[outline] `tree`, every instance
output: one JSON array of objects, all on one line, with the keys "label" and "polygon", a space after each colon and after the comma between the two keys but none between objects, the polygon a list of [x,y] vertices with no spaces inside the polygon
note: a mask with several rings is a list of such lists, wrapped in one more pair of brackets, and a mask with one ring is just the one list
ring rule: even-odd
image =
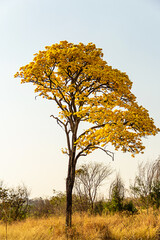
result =
[{"label": "tree", "polygon": [[99,188],[104,180],[113,172],[110,165],[104,165],[101,163],[88,163],[90,164],[85,164],[80,166],[76,172],[75,181],[75,185],[74,185],[76,193],[81,197],[86,196],[90,203],[92,212],[93,212],[94,204],[95,200],[96,200],[98,188]]},{"label": "tree", "polygon": [[61,215],[65,213],[66,199],[66,194],[61,192],[56,192],[54,189],[54,195],[51,199],[50,202],[54,210],[54,214],[56,214]]},{"label": "tree", "polygon": [[[92,42],[86,45],[81,43],[77,44],[69,43],[66,41],[62,41],[58,44],[54,44],[51,46],[46,46],[44,51],[39,51],[35,56],[32,62],[20,68],[19,72],[14,75],[21,78],[21,83],[32,83],[35,87],[35,92],[40,96],[49,100],[53,100],[60,109],[59,116],[51,115],[63,129],[66,135],[67,147],[63,152],[68,155],[68,172],[66,180],[66,192],[67,196],[66,217],[66,225],[71,227],[72,205],[72,193],[75,177],[75,172],[77,161],[81,156],[85,156],[97,149],[100,149],[110,156],[112,156],[111,152],[105,148],[109,142],[117,149],[121,149],[124,152],[128,151],[133,154],[143,152],[144,147],[142,143],[141,138],[148,135],[156,135],[159,130],[154,124],[153,119],[149,117],[148,111],[136,102],[136,98],[131,92],[132,83],[128,78],[127,74],[111,67],[103,59],[103,54],[101,49],[96,47]],[[80,133],[80,124],[88,121],[90,126]]]},{"label": "tree", "polygon": [[28,201],[29,193],[26,187],[24,186],[19,186],[16,188],[9,188],[3,187],[1,184],[0,191],[0,219],[3,219],[6,223],[6,221],[8,222],[25,219],[27,215],[28,211],[28,206],[29,208]]},{"label": "tree", "polygon": [[160,157],[158,157],[158,158],[154,163],[153,161],[152,169],[154,170],[152,170],[154,174],[153,175],[153,181],[152,185],[151,200],[152,204],[155,205],[156,208],[158,209],[160,206]]},{"label": "tree", "polygon": [[109,204],[111,211],[117,212],[115,211],[122,211],[123,209],[123,205],[124,195],[125,191],[124,184],[120,176],[121,175],[117,175],[114,181],[111,183],[110,188],[110,202]]},{"label": "tree", "polygon": [[9,189],[3,186],[3,183],[0,183],[0,219],[4,221],[6,226],[6,240],[7,238],[8,223],[13,221],[25,219],[27,215],[28,211],[28,196],[29,194],[27,188],[24,186],[19,186],[15,189]]},{"label": "tree", "polygon": [[159,208],[160,202],[160,160],[159,158],[155,161],[150,163],[148,162],[144,164],[143,161],[138,167],[138,172],[135,178],[134,183],[134,184],[130,186],[131,191],[135,198],[140,199],[141,203],[142,203],[143,207],[147,208],[147,212],[149,207],[152,204],[156,205],[156,208]]}]

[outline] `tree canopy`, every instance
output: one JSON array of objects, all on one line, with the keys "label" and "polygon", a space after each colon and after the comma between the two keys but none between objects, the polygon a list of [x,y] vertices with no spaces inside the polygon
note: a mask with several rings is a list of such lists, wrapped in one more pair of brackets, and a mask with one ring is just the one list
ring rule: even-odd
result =
[{"label": "tree canopy", "polygon": [[[103,54],[101,49],[96,47],[92,42],[86,45],[81,43],[77,44],[69,43],[66,41],[62,41],[58,44],[54,44],[51,46],[46,46],[44,51],[39,51],[35,56],[32,62],[22,67],[15,77],[21,77],[21,82],[24,83],[32,82],[35,86],[35,92],[41,96],[50,100],[54,100],[60,109],[60,115],[55,119],[69,132],[76,121],[77,125],[82,121],[90,122],[92,126],[75,138],[75,143],[80,150],[79,157],[85,153],[89,153],[99,147],[103,147],[110,143],[117,149],[120,148],[124,152],[128,151],[134,154],[136,153],[143,152],[144,147],[140,138],[149,135],[154,135],[159,131],[154,124],[153,119],[149,117],[148,111],[136,102],[136,98],[131,91],[132,83],[126,73],[120,71],[109,66],[103,59]],[[68,138],[68,146],[67,153],[69,154],[71,148],[71,144]]]}]

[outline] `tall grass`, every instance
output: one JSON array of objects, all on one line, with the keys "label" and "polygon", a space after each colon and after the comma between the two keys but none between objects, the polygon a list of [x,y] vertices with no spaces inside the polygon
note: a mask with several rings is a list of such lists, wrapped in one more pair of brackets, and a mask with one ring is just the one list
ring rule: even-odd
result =
[{"label": "tall grass", "polygon": [[[156,240],[160,239],[160,225],[160,212],[156,212],[150,211],[150,213],[143,212],[137,215],[133,216],[127,216],[123,214],[119,214],[103,216],[90,216],[86,214],[82,215],[77,214],[73,215],[73,227],[66,234],[65,223],[65,217],[63,216],[58,217],[54,216],[49,218],[45,218],[37,219],[30,218],[25,221],[21,222],[17,222],[12,224],[8,226],[8,240],[71,240],[112,240],[145,240],[149,239],[152,240]],[[1,221],[0,226],[0,240],[5,240],[6,238],[5,225]]]}]

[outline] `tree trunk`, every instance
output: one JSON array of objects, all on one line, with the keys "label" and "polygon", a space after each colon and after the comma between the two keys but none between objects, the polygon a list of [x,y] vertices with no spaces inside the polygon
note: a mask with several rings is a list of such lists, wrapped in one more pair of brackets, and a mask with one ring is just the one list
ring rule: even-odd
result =
[{"label": "tree trunk", "polygon": [[71,227],[72,223],[72,186],[71,182],[72,180],[68,177],[67,176],[66,183],[66,202],[67,200],[66,205],[66,225],[67,227]]},{"label": "tree trunk", "polygon": [[73,156],[69,158],[68,173],[68,175],[66,181],[66,225],[67,227],[71,227],[72,223],[72,192],[74,184],[75,178],[75,161],[74,157],[75,155],[73,152]]},{"label": "tree trunk", "polygon": [[94,206],[94,202],[92,200],[91,202],[91,214],[93,214]]}]

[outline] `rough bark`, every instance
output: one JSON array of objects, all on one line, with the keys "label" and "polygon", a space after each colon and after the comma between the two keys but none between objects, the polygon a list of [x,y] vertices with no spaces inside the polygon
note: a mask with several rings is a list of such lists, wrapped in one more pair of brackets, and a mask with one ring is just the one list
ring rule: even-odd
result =
[{"label": "rough bark", "polygon": [[67,198],[66,209],[66,225],[67,227],[71,227],[72,223],[72,181],[69,176],[68,178],[67,176],[66,183],[66,194]]},{"label": "rough bark", "polygon": [[72,192],[74,184],[75,178],[75,168],[76,162],[75,157],[75,153],[73,152],[71,157],[69,158],[68,169],[68,175],[66,181],[66,225],[67,227],[71,227],[72,223]]}]

